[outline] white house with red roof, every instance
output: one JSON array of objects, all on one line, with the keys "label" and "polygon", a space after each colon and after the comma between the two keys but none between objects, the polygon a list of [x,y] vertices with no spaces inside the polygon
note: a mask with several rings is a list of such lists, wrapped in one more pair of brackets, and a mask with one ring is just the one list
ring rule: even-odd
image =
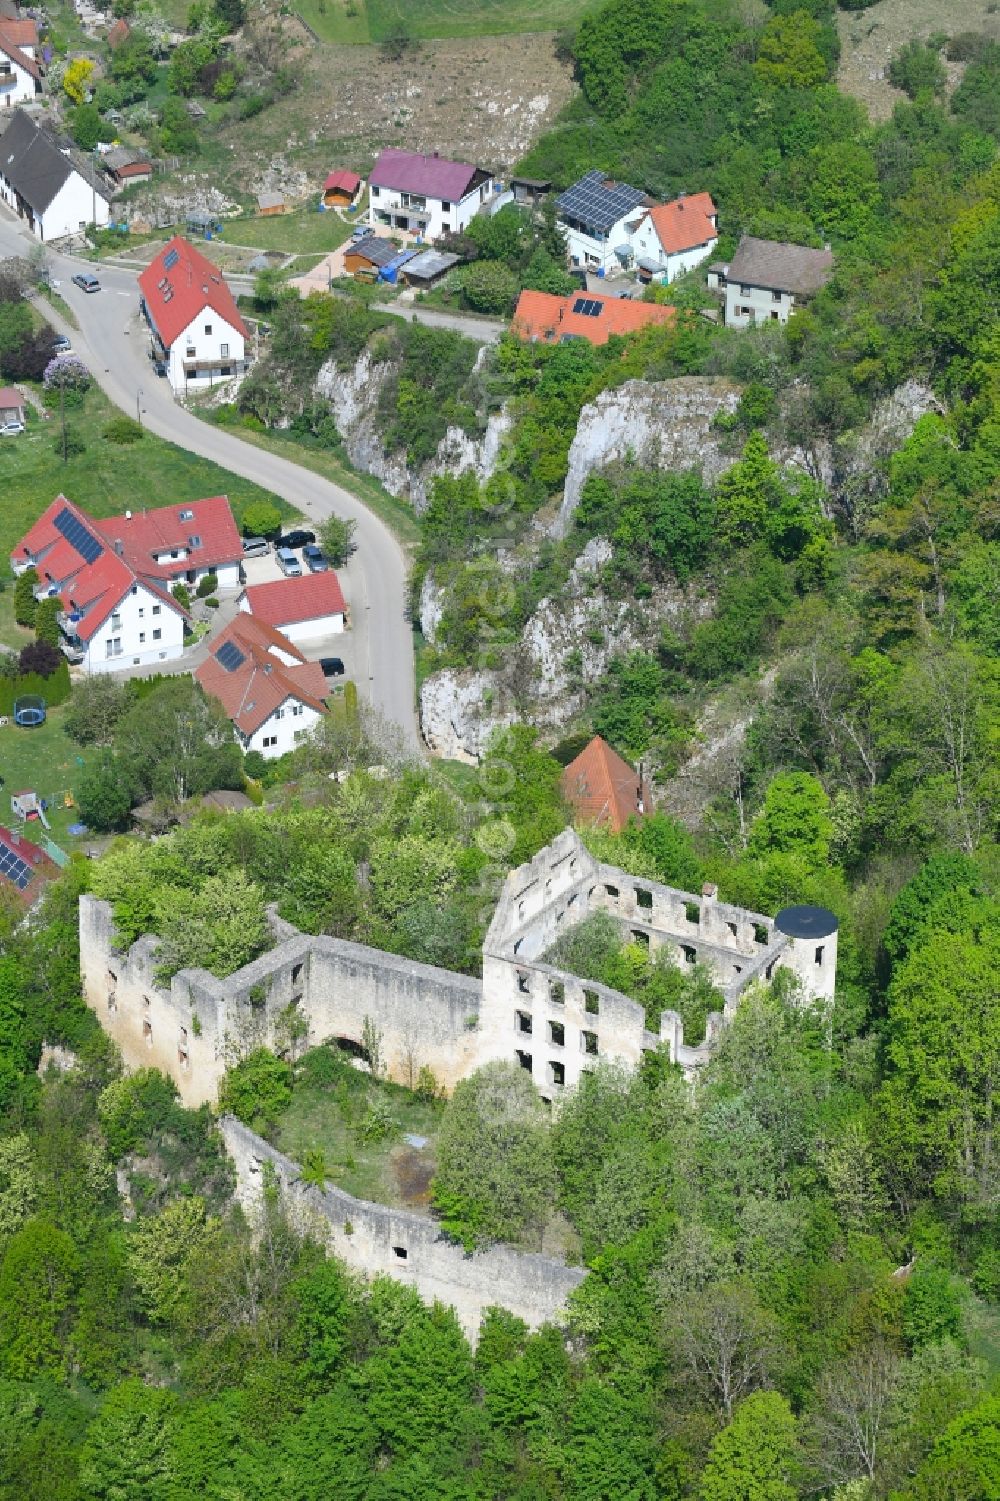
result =
[{"label": "white house with red roof", "polygon": [[166,361],[168,378],[175,393],[181,395],[233,378],[245,369],[248,331],[222,274],[203,254],[182,237],[175,235],[139,277],[141,308],[149,326],[156,355]]},{"label": "white house with red roof", "polygon": [[242,546],[225,496],[102,520],[93,520],[60,495],[17,545],[9,560],[16,575],[33,566],[39,575],[36,598],[59,598],[63,607],[58,619],[65,656],[89,673],[156,664],[178,658],[183,653],[186,612],[170,592],[176,583],[190,584],[209,574],[217,576],[220,588],[235,588],[239,583]]},{"label": "white house with red roof", "polygon": [[709,193],[701,192],[648,208],[631,234],[631,244],[641,279],[670,283],[705,260],[716,246],[718,239],[718,211]]},{"label": "white house with red roof", "polygon": [[247,587],[239,599],[239,609],[272,627],[293,643],[313,641],[346,630],[346,604],[339,581],[332,570],[296,579],[283,579]]},{"label": "white house with red roof", "polygon": [[0,110],[11,108],[19,104],[33,101],[42,91],[42,73],[38,59],[39,41],[36,21],[29,18],[9,18],[0,16]]},{"label": "white house with red roof", "polygon": [[411,232],[431,241],[443,233],[462,231],[496,190],[492,173],[467,163],[452,161],[436,154],[427,155],[386,147],[381,151],[369,176],[369,223]]},{"label": "white house with red roof", "polygon": [[245,752],[256,751],[270,760],[295,748],[327,711],[324,700],[328,690],[320,664],[307,662],[301,652],[281,633],[261,619],[242,611],[213,641],[210,656],[193,674],[206,693],[218,700],[233,723],[235,734]]}]

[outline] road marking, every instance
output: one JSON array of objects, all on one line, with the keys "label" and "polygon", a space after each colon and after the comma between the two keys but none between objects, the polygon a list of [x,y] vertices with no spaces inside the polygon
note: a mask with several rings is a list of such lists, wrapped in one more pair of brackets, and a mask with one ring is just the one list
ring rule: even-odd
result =
[{"label": "road marking", "polygon": [[129,291],[116,290],[116,295],[127,298],[131,297],[132,293]]}]

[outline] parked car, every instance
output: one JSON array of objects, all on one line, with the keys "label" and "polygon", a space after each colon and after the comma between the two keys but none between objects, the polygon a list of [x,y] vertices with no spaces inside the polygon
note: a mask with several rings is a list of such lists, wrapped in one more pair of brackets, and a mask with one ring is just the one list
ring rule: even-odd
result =
[{"label": "parked car", "polygon": [[278,537],[276,547],[281,548],[301,548],[316,542],[316,537],[313,532],[302,529],[297,529]]},{"label": "parked car", "polygon": [[270,545],[265,537],[254,536],[243,540],[243,551],[244,559],[266,556],[270,550]]},{"label": "parked car", "polygon": [[302,577],[302,569],[300,560],[290,548],[279,546],[276,550],[277,562],[283,573],[288,577]]},{"label": "parked car", "polygon": [[317,573],[329,570],[329,563],[319,546],[315,544],[308,544],[303,547],[303,558],[310,572]]},{"label": "parked car", "polygon": [[12,436],[22,434],[25,430],[25,424],[16,419],[9,419],[0,425],[0,435],[5,436]]},{"label": "parked car", "polygon": [[54,355],[65,355],[72,352],[72,347],[70,339],[64,335],[56,335],[53,340],[52,349]]},{"label": "parked car", "polygon": [[343,660],[337,656],[328,658],[320,659],[319,664],[325,676],[329,678],[344,675],[345,669]]},{"label": "parked car", "polygon": [[72,282],[79,287],[86,293],[97,293],[100,289],[100,284],[97,278],[92,273],[82,272],[73,275]]}]

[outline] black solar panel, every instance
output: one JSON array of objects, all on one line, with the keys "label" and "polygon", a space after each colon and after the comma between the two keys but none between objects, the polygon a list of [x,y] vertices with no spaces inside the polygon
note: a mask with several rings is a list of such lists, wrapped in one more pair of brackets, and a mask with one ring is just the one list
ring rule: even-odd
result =
[{"label": "black solar panel", "polygon": [[170,270],[179,261],[179,253],[175,248],[171,248],[168,252],[164,259],[163,265],[165,270]]},{"label": "black solar panel", "polygon": [[219,649],[216,654],[216,659],[225,670],[233,672],[239,668],[245,660],[245,655],[233,642],[227,641]]},{"label": "black solar panel", "polygon": [[610,183],[605,173],[594,169],[557,197],[557,206],[561,213],[600,231],[606,231],[628,214],[644,205],[646,195],[640,190],[623,183]]},{"label": "black solar panel", "polygon": [[572,308],[572,312],[589,317],[595,317],[599,315],[602,310],[603,304],[598,300],[580,297],[576,299]]},{"label": "black solar panel", "polygon": [[25,890],[31,880],[33,872],[29,864],[4,846],[0,845],[0,875],[8,879],[20,890]]},{"label": "black solar panel", "polygon": [[76,550],[87,563],[93,563],[103,552],[103,546],[97,539],[79,520],[68,508],[63,508],[54,519],[54,524],[57,530]]}]

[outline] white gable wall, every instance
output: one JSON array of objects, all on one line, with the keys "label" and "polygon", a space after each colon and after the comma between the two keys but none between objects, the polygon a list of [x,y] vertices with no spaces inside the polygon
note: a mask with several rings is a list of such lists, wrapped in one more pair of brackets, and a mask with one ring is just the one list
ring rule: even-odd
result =
[{"label": "white gable wall", "polygon": [[660,279],[667,284],[698,265],[709,256],[718,242],[717,234],[701,245],[670,254],[665,251],[650,218],[647,214],[636,232],[632,242],[636,260],[655,262],[660,268]]},{"label": "white gable wall", "polygon": [[175,659],[183,653],[183,616],[142,584],[135,584],[87,644],[83,667],[89,674],[118,671],[136,665],[145,666]]},{"label": "white gable wall", "polygon": [[107,226],[110,218],[110,203],[74,170],[43,214],[35,219],[35,232],[41,240],[48,242],[76,233],[89,224],[95,224],[99,227]]},{"label": "white gable wall", "polygon": [[275,759],[295,748],[321,717],[313,707],[290,696],[249,738],[239,736],[247,751],[256,750],[267,759]]},{"label": "white gable wall", "polygon": [[[207,304],[198,315],[175,340],[169,351],[168,364],[168,378],[175,393],[182,395],[189,389],[200,389],[231,378],[242,370],[245,359],[245,341],[243,332],[233,327]],[[193,360],[202,362],[197,370],[187,373],[184,365]]]},{"label": "white gable wall", "polygon": [[394,216],[407,217],[412,212],[425,212],[430,216],[422,232],[425,239],[433,241],[443,233],[464,230],[493,192],[493,180],[483,183],[456,202],[446,201],[439,198],[411,193],[385,186],[371,186],[368,221],[373,227],[406,228],[395,223]]},{"label": "white gable wall", "polygon": [[[0,110],[13,108],[20,104],[33,101],[36,96],[36,79],[19,62],[0,48]],[[32,47],[24,46],[20,50],[30,57],[33,53]]]}]

